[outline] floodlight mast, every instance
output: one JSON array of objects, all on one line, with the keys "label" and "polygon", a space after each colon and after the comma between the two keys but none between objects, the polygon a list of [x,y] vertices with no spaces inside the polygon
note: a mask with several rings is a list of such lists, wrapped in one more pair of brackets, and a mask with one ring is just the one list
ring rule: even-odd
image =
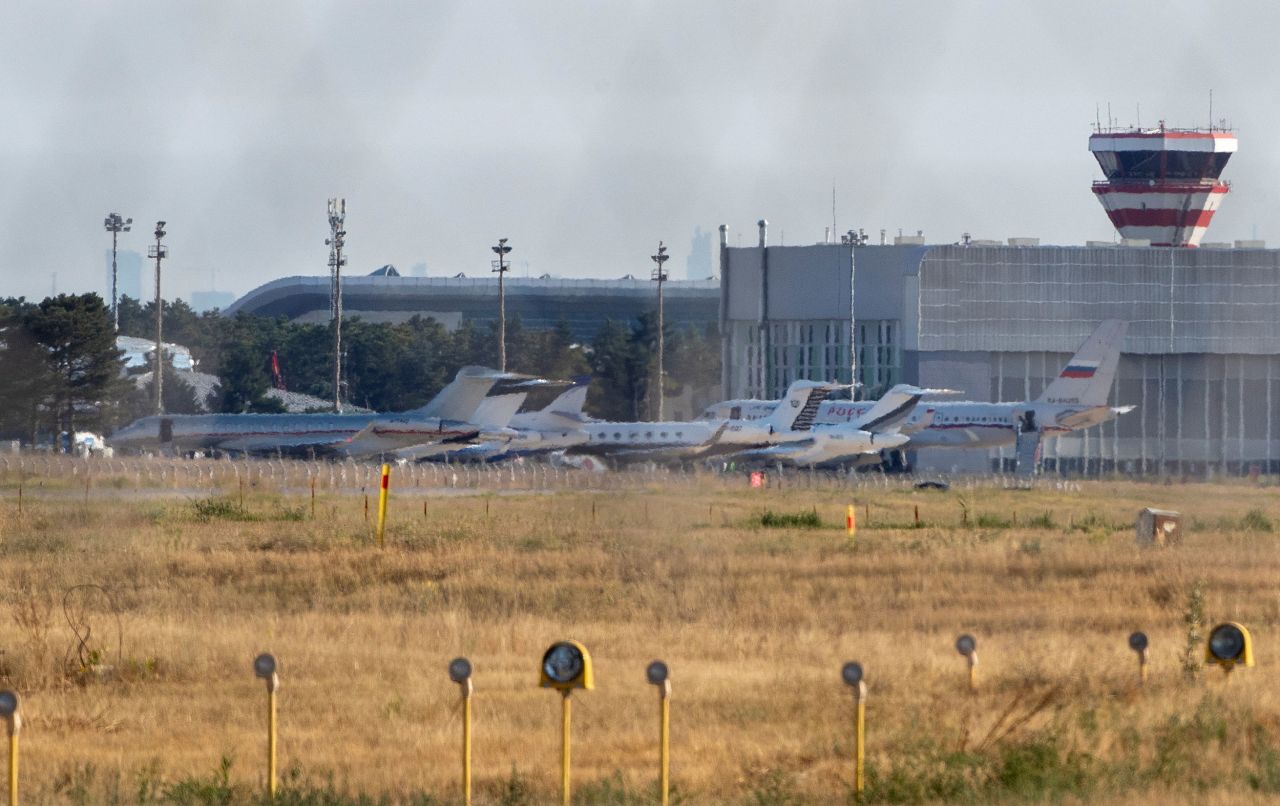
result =
[{"label": "floodlight mast", "polygon": [[167,247],[162,242],[165,232],[166,221],[157,221],[154,236],[156,240],[155,245],[150,247],[148,256],[155,259],[155,302],[156,326],[154,373],[156,414],[164,414],[163,395],[163,353],[162,336],[163,306],[161,292],[161,260],[167,257]]},{"label": "floodlight mast", "polygon": [[341,337],[342,305],[341,268],[346,262],[343,252],[345,244],[345,198],[329,198],[328,203],[328,215],[331,234],[325,242],[330,248],[329,264],[331,276],[331,311],[334,328],[334,410],[337,414],[342,412],[341,393]]},{"label": "floodlight mast", "polygon": [[658,321],[657,352],[657,394],[656,421],[664,421],[664,308],[663,285],[668,278],[663,266],[670,256],[666,254],[667,248],[660,239],[657,254],[650,256],[656,265],[652,273],[652,278],[657,284]]},{"label": "floodlight mast", "polygon": [[119,214],[112,212],[105,217],[104,226],[107,231],[112,233],[112,292],[111,304],[114,332],[119,333],[118,294],[117,261],[118,233],[123,232],[129,232],[131,228],[132,218],[123,219]]},{"label": "floodlight mast", "polygon": [[498,259],[492,267],[492,271],[498,273],[499,277],[499,354],[498,359],[499,371],[506,372],[505,318],[505,298],[504,277],[510,266],[505,261],[505,257],[513,248],[507,244],[508,238],[500,238],[496,246],[491,247],[492,251],[498,255]]}]

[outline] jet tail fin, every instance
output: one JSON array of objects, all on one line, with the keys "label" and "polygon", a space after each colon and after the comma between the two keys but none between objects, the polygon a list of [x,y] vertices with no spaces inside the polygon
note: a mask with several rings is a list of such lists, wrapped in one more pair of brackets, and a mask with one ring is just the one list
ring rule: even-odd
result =
[{"label": "jet tail fin", "polygon": [[926,389],[907,384],[898,384],[890,389],[868,409],[866,413],[851,423],[853,427],[873,433],[896,433],[912,415],[923,396],[933,394],[959,394],[955,390],[943,389]]},{"label": "jet tail fin", "polygon": [[1038,401],[1053,404],[1072,404],[1092,406],[1105,406],[1116,374],[1127,323],[1119,320],[1107,320],[1102,322],[1081,346],[1056,378],[1046,388]]},{"label": "jet tail fin", "polygon": [[806,431],[810,429],[816,417],[820,403],[834,390],[839,387],[834,384],[804,380],[797,380],[790,385],[786,394],[763,423],[771,427],[774,432],[791,431]]},{"label": "jet tail fin", "polygon": [[586,382],[573,386],[561,393],[540,411],[519,413],[512,421],[512,426],[534,430],[553,430],[563,428],[577,428],[588,419],[583,412],[589,387]]},{"label": "jet tail fin", "polygon": [[492,388],[499,380],[513,376],[488,368],[476,366],[470,366],[460,369],[455,379],[447,385],[430,401],[424,406],[408,413],[414,416],[466,422],[470,420]]}]

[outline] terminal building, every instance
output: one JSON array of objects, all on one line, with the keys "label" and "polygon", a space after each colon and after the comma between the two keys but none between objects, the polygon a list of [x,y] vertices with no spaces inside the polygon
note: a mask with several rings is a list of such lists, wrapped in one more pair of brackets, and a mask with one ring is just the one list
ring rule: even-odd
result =
[{"label": "terminal building", "polygon": [[[387,265],[368,276],[346,276],[341,280],[344,317],[358,317],[370,322],[404,322],[415,316],[429,317],[454,330],[465,320],[486,328],[498,319],[498,280],[493,277],[404,277]],[[518,318],[527,329],[549,329],[566,322],[576,340],[591,341],[608,319],[626,323],[657,309],[656,283],[646,279],[625,278],[614,280],[593,279],[523,278],[508,276],[505,280],[507,318]],[[255,289],[222,311],[226,315],[283,316],[295,321],[321,323],[331,321],[331,282],[329,276],[296,276],[277,279]],[[719,284],[715,279],[690,281],[670,280],[664,283],[664,315],[669,327],[677,330],[693,327],[704,329],[718,320]]]}]

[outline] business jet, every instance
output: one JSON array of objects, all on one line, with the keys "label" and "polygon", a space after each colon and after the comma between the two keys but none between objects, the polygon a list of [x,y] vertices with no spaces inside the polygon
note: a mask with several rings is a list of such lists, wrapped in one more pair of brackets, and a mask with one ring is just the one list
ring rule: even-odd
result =
[{"label": "business jet", "polygon": [[183,452],[214,449],[233,453],[306,454],[364,457],[385,453],[413,444],[473,440],[482,428],[471,420],[490,392],[508,391],[507,384],[525,383],[531,379],[482,367],[465,367],[430,402],[417,410],[396,414],[240,414],[152,415],[138,420],[113,433],[109,442],[114,446],[127,449],[157,449]]},{"label": "business jet", "polygon": [[[1036,400],[992,403],[960,401],[929,401],[904,421],[901,431],[911,437],[907,448],[961,447],[988,448],[1014,445],[1021,435],[1034,435],[1043,440],[1100,424],[1133,410],[1135,406],[1112,406],[1108,403],[1127,323],[1111,319],[1101,323]],[[776,401],[734,400],[711,405],[701,416],[711,422],[733,414],[747,421],[767,417],[777,406]],[[859,422],[872,409],[872,402],[828,401],[819,406],[815,422],[822,425]]]}]

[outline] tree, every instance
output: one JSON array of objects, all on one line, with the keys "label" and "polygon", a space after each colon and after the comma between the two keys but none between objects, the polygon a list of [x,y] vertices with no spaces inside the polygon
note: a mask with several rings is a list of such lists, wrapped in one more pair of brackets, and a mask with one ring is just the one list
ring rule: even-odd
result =
[{"label": "tree", "polygon": [[219,371],[220,393],[211,396],[209,403],[211,409],[229,413],[259,412],[263,413],[280,412],[285,409],[278,399],[267,397],[266,393],[270,386],[266,355],[261,346],[253,336],[254,325],[251,319],[236,320],[237,326],[230,331],[230,338],[223,345],[221,366]]},{"label": "tree", "polygon": [[44,351],[25,327],[25,316],[34,306],[22,299],[0,301],[0,380],[0,434],[10,438],[19,438],[34,442],[37,438],[42,416],[48,413],[43,404],[53,380],[44,356]]},{"label": "tree", "polygon": [[25,316],[25,328],[44,351],[44,359],[51,377],[47,399],[61,430],[73,435],[76,428],[77,412],[88,425],[100,424],[103,405],[121,397],[121,352],[117,349],[109,310],[100,297],[95,294],[61,295],[45,299]]}]

